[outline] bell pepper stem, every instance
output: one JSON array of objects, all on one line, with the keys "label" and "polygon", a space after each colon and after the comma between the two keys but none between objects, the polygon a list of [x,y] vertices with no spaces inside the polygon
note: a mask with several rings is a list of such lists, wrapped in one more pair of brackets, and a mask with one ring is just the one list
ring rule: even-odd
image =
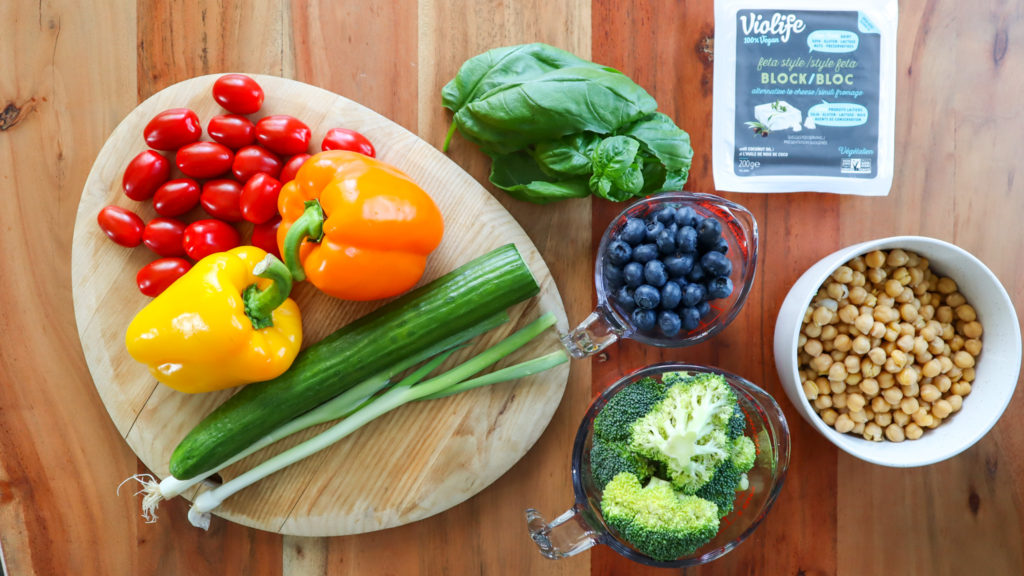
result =
[{"label": "bell pepper stem", "polygon": [[305,202],[305,211],[290,227],[286,236],[283,248],[282,255],[293,280],[299,282],[305,280],[306,276],[303,269],[299,254],[302,243],[307,237],[314,242],[319,242],[323,235],[323,225],[325,216],[322,208],[317,200],[310,200]]},{"label": "bell pepper stem", "polygon": [[247,316],[250,320],[254,329],[258,330],[273,326],[272,313],[289,297],[292,287],[292,278],[287,266],[274,256],[269,254],[253,268],[253,273],[257,276],[271,280],[271,284],[264,289],[260,289],[255,283],[248,286],[243,293],[244,308]]}]

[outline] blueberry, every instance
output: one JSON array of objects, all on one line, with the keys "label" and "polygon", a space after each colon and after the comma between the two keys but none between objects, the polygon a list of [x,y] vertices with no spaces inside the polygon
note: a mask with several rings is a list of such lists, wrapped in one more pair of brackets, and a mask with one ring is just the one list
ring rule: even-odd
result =
[{"label": "blueberry", "polygon": [[650,243],[654,243],[661,232],[665,229],[665,224],[658,220],[654,219],[647,222],[645,232],[644,241]]},{"label": "blueberry", "polygon": [[606,249],[606,255],[607,261],[616,266],[623,266],[630,261],[633,249],[629,244],[621,240],[613,240],[608,245]]},{"label": "blueberry", "polygon": [[663,286],[668,280],[668,274],[665,266],[662,261],[655,259],[646,263],[644,269],[644,278],[647,284],[657,287]]},{"label": "blueberry", "polygon": [[619,235],[619,238],[631,245],[635,246],[639,244],[643,241],[646,231],[646,227],[642,219],[636,218],[628,218]]},{"label": "blueberry", "polygon": [[695,262],[686,277],[689,282],[699,283],[704,281],[707,275],[699,261]]},{"label": "blueberry", "polygon": [[682,291],[681,302],[685,307],[693,307],[699,304],[706,297],[706,290],[702,284],[690,284]]},{"label": "blueberry", "polygon": [[684,307],[679,314],[681,320],[682,328],[687,331],[692,331],[699,327],[701,315],[697,308],[693,307]]},{"label": "blueberry", "polygon": [[662,311],[658,316],[658,326],[662,334],[663,334],[667,337],[672,337],[679,333],[682,327],[681,320],[679,316],[675,312],[669,311]]},{"label": "blueberry", "polygon": [[721,224],[716,218],[708,218],[701,222],[697,229],[698,235],[698,244],[702,249],[709,250],[713,248],[721,237]]},{"label": "blueberry", "polygon": [[692,253],[697,251],[698,237],[697,231],[693,227],[687,226],[681,226],[676,233],[676,243],[679,251],[685,253]]},{"label": "blueberry", "polygon": [[682,288],[675,281],[668,281],[661,288],[661,307],[666,310],[675,309],[680,303],[682,296]]},{"label": "blueberry", "polygon": [[634,288],[643,283],[643,265],[637,262],[629,262],[623,269],[623,280],[627,286]]},{"label": "blueberry", "polygon": [[692,207],[687,206],[677,208],[674,221],[681,227],[686,226],[695,226],[697,218],[697,214]]},{"label": "blueberry", "polygon": [[634,301],[638,308],[652,310],[658,307],[660,300],[660,292],[653,286],[645,284],[636,288],[634,292]]},{"label": "blueberry", "polygon": [[634,293],[633,289],[626,286],[623,286],[614,293],[612,297],[614,304],[626,313],[631,313],[635,308]]},{"label": "blueberry", "polygon": [[634,326],[639,330],[647,331],[651,330],[656,326],[657,316],[654,310],[636,308],[632,313],[631,316]]},{"label": "blueberry", "polygon": [[709,298],[714,299],[720,299],[727,298],[733,292],[733,284],[730,278],[724,276],[720,276],[712,279],[707,285],[707,293]]},{"label": "blueberry", "polygon": [[730,276],[732,269],[732,264],[728,257],[721,253],[715,251],[711,251],[704,254],[701,258],[700,262],[702,267],[707,274],[714,277],[725,276]]},{"label": "blueberry", "polygon": [[675,277],[680,277],[684,276],[690,272],[694,264],[694,260],[693,256],[686,254],[675,256],[671,256],[664,259],[664,262],[668,270],[670,276]]},{"label": "blueberry", "polygon": [[675,221],[676,210],[671,207],[665,207],[658,211],[655,215],[655,220],[660,221],[663,225],[667,226]]},{"label": "blueberry", "polygon": [[660,252],[666,255],[674,253],[676,250],[676,240],[675,238],[676,234],[670,229],[664,229],[658,236],[656,240],[656,244]]},{"label": "blueberry", "polygon": [[632,255],[633,261],[644,264],[657,258],[659,254],[657,246],[654,244],[641,244],[634,249]]},{"label": "blueberry", "polygon": [[616,290],[624,285],[624,273],[622,268],[614,265],[606,265],[603,271],[603,274],[606,286],[611,290]]},{"label": "blueberry", "polygon": [[698,304],[696,308],[698,311],[701,318],[705,317],[711,310],[710,304],[706,299]]},{"label": "blueberry", "polygon": [[728,253],[729,247],[728,243],[724,237],[720,237],[717,243],[712,249],[717,252],[724,254]]}]

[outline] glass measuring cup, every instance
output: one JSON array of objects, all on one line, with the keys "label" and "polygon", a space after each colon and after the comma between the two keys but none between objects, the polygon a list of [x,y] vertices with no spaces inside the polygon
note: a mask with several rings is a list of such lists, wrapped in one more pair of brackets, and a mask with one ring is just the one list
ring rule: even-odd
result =
[{"label": "glass measuring cup", "polygon": [[[530,535],[544,556],[551,559],[559,559],[575,555],[597,544],[607,545],[622,556],[643,564],[661,567],[684,567],[707,563],[731,551],[753,532],[765,517],[782,487],[790,458],[790,437],[785,417],[772,397],[759,387],[740,377],[716,368],[676,363],[660,363],[638,370],[624,377],[608,388],[592,402],[578,429],[572,455],[572,475],[575,499],[571,508],[549,523],[536,509],[525,510]],[[755,442],[757,454],[754,466],[748,473],[749,487],[737,492],[734,511],[721,519],[719,532],[710,542],[691,555],[668,562],[654,560],[637,551],[604,522],[601,512],[601,491],[591,479],[590,458],[593,421],[610,398],[623,388],[642,378],[673,371],[708,372],[722,375],[734,390],[747,419],[747,428],[744,433]]]},{"label": "glass measuring cup", "polygon": [[[621,338],[629,338],[660,347],[682,347],[698,343],[718,333],[735,318],[746,299],[754,279],[758,248],[758,236],[756,220],[746,208],[717,196],[702,193],[672,192],[649,197],[628,207],[610,223],[600,242],[595,268],[595,281],[598,306],[577,328],[562,336],[562,342],[574,358],[582,358],[598,352]],[[701,318],[698,328],[690,331],[683,330],[671,338],[657,333],[657,327],[651,331],[638,330],[629,314],[616,305],[611,297],[611,281],[606,274],[608,245],[619,235],[630,218],[645,218],[668,206],[675,207],[691,207],[700,217],[717,219],[722,225],[722,236],[728,248],[726,254],[732,265],[730,277],[734,287],[728,298],[709,301],[710,311]]]}]

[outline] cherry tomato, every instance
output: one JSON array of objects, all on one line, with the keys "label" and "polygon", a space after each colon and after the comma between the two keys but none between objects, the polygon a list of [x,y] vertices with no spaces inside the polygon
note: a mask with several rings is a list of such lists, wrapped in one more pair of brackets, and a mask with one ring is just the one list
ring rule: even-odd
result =
[{"label": "cherry tomato", "polygon": [[138,288],[146,296],[155,297],[164,291],[179,278],[191,269],[191,264],[185,259],[174,257],[157,259],[140,269],[136,277]]},{"label": "cherry tomato", "polygon": [[281,216],[276,216],[265,223],[257,224],[253,227],[251,239],[251,244],[279,258],[281,258],[277,241],[277,231],[281,222]]},{"label": "cherry tomato", "polygon": [[202,130],[198,117],[194,111],[186,108],[176,108],[163,111],[150,120],[144,130],[144,137],[147,144],[152,148],[165,151],[173,151],[186,145],[199,140]]},{"label": "cherry tomato", "polygon": [[229,111],[236,114],[252,114],[259,111],[264,99],[263,90],[255,80],[248,76],[240,74],[227,74],[217,79],[213,86],[212,93],[216,102]]},{"label": "cherry tomato", "polygon": [[258,142],[270,151],[283,155],[292,155],[307,152],[311,136],[311,132],[307,125],[292,116],[284,115],[271,115],[263,118],[256,123],[256,137]]},{"label": "cherry tomato", "polygon": [[143,243],[155,253],[162,257],[177,257],[186,255],[183,244],[183,238],[186,225],[179,220],[170,218],[155,218],[146,225],[143,234]]},{"label": "cherry tomato", "polygon": [[240,204],[243,187],[237,181],[230,179],[218,179],[205,182],[202,187],[200,202],[206,212],[214,217],[227,222],[238,222],[243,220]]},{"label": "cherry tomato", "polygon": [[134,200],[141,201],[151,198],[160,185],[167,180],[170,174],[170,162],[162,155],[152,150],[147,150],[140,153],[131,160],[127,167],[123,176],[122,183],[126,196]]},{"label": "cherry tomato", "polygon": [[211,219],[195,221],[185,228],[183,243],[185,250],[189,257],[197,261],[211,254],[225,251],[238,246],[240,242],[240,236],[236,229],[223,221]]},{"label": "cherry tomato", "polygon": [[294,179],[297,172],[304,162],[311,157],[309,154],[303,153],[291,157],[285,164],[280,174],[279,179],[282,185]]},{"label": "cherry tomato", "polygon": [[99,226],[111,240],[120,245],[127,247],[136,247],[142,242],[144,227],[144,222],[137,214],[122,207],[112,205],[104,208],[99,212],[97,219]]},{"label": "cherry tomato", "polygon": [[370,157],[375,157],[375,150],[373,145],[365,136],[358,132],[344,128],[332,128],[327,133],[323,140],[321,148],[323,151],[332,150],[345,150],[357,152]]},{"label": "cherry tomato", "polygon": [[249,119],[239,115],[229,114],[214,116],[208,123],[207,132],[213,140],[232,149],[237,149],[255,143],[255,126]]},{"label": "cherry tomato", "polygon": [[281,173],[282,162],[275,154],[259,146],[254,145],[242,148],[236,152],[231,168],[234,175],[239,182],[246,182],[254,175],[261,172],[276,178]]},{"label": "cherry tomato", "polygon": [[158,188],[153,198],[153,205],[156,212],[162,216],[171,217],[179,216],[194,208],[199,201],[201,190],[197,181],[189,178],[181,178],[168,181]]},{"label": "cherry tomato", "polygon": [[176,152],[176,163],[179,169],[187,176],[199,179],[216,177],[228,171],[232,166],[234,155],[229,148],[221,144],[213,142],[198,142],[184,146]]},{"label": "cherry tomato", "polygon": [[240,203],[242,217],[246,220],[257,224],[266,222],[278,215],[277,201],[282,185],[278,180],[264,173],[258,173],[248,180],[242,189]]}]

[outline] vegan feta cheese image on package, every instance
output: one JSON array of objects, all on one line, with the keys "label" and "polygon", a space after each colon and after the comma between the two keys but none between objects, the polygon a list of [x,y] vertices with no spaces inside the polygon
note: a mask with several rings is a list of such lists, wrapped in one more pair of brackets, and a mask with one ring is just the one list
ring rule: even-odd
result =
[{"label": "vegan feta cheese image on package", "polygon": [[897,0],[839,2],[832,0],[780,0],[774,3],[755,0],[716,0],[713,117],[713,170],[716,190],[743,192],[784,192],[811,191],[866,195],[888,195],[893,175],[896,58]]}]

